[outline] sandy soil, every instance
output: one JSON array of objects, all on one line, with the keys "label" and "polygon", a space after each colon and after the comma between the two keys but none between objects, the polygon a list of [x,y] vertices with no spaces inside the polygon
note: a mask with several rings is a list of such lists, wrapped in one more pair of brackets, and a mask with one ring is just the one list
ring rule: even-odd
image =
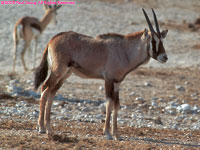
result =
[{"label": "sandy soil", "polygon": [[[76,6],[63,6],[58,13],[58,24],[54,26],[50,24],[41,37],[38,47],[37,60],[37,64],[39,64],[42,52],[46,44],[52,36],[59,32],[72,30],[86,35],[95,36],[99,34],[110,32],[125,34],[148,28],[140,8],[145,8],[150,16],[151,12],[149,8],[155,8],[162,29],[168,28],[169,32],[164,44],[170,60],[164,66],[153,60],[151,62],[129,75],[121,85],[121,89],[120,96],[122,108],[126,106],[130,106],[130,108],[120,110],[122,118],[131,119],[131,115],[132,109],[139,108],[148,116],[147,120],[153,124],[151,127],[141,126],[132,126],[127,123],[119,123],[119,132],[123,139],[122,141],[107,141],[102,134],[102,130],[104,119],[99,123],[95,122],[79,121],[70,119],[66,120],[52,119],[53,128],[56,134],[52,136],[42,135],[37,133],[36,128],[37,121],[26,117],[13,114],[5,118],[5,114],[1,111],[12,106],[14,107],[18,102],[25,101],[33,107],[29,108],[39,107],[38,100],[25,97],[14,97],[8,94],[6,86],[9,85],[10,80],[17,79],[21,87],[25,89],[31,89],[33,86],[26,81],[33,80],[33,72],[29,72],[23,73],[20,61],[17,62],[17,74],[11,74],[12,64],[12,50],[13,46],[12,35],[14,24],[21,16],[30,15],[41,18],[43,13],[42,6],[31,6],[27,5],[19,6],[15,5],[4,6],[0,5],[0,67],[1,71],[0,76],[0,143],[0,149],[90,149],[170,149],[200,149],[200,131],[191,129],[193,123],[198,123],[200,119],[200,114],[188,114],[184,116],[187,118],[194,117],[194,120],[179,121],[180,128],[176,129],[170,128],[170,119],[172,124],[175,122],[173,118],[184,115],[180,113],[173,115],[164,113],[161,107],[150,108],[152,98],[157,97],[165,100],[164,102],[158,101],[158,107],[171,101],[171,94],[177,100],[179,104],[186,103],[200,107],[200,67],[200,31],[198,22],[195,23],[200,16],[200,1],[198,0],[139,0],[130,0],[128,3],[123,0],[82,0],[77,2]],[[98,80],[85,80],[72,76],[65,83],[58,93],[73,99],[83,100],[87,99],[92,100],[104,100],[104,91],[99,90],[99,86],[103,86],[103,82]],[[138,96],[142,97],[146,100],[145,105],[138,104],[135,100]],[[31,54],[27,54],[26,58],[29,68],[32,68]],[[162,121],[164,125],[156,125],[154,118],[161,117]],[[176,85],[181,85],[185,87],[185,91],[181,92],[176,89]],[[151,83],[152,87],[148,87],[144,86],[145,81]],[[76,107],[71,114],[81,111]],[[88,114],[99,112],[93,109]],[[195,93],[196,95],[195,100],[191,95]],[[131,91],[137,93],[130,96]],[[54,109],[61,109],[59,107]]]}]

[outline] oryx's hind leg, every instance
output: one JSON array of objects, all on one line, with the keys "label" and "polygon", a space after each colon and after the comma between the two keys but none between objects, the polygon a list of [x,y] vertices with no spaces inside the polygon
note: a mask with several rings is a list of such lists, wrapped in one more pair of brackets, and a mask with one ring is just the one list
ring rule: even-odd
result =
[{"label": "oryx's hind leg", "polygon": [[121,83],[115,83],[111,81],[106,81],[105,84],[106,96],[107,100],[106,111],[106,116],[104,128],[104,134],[106,135],[106,139],[111,140],[113,139],[113,138],[110,133],[110,123],[111,113],[113,109],[112,120],[112,135],[116,138],[114,139],[119,140],[120,139],[118,135],[117,126],[117,122],[118,110],[120,105],[119,100],[119,84]]},{"label": "oryx's hind leg", "polygon": [[56,94],[56,93],[62,85],[67,78],[71,75],[71,70],[69,70],[71,69],[67,70],[66,74],[64,75],[56,85],[54,88],[54,89],[51,90],[51,93],[49,98],[47,102],[47,104],[45,110],[45,119],[46,129],[48,134],[51,134],[50,118],[51,111],[51,107],[53,100],[53,99]]},{"label": "oryx's hind leg", "polygon": [[39,132],[40,133],[45,133],[46,131],[46,129],[44,125],[44,119],[45,107],[46,103],[49,98],[51,94],[51,91],[55,86],[59,80],[58,77],[57,77],[53,74],[51,74],[48,79],[42,86],[42,91],[40,101],[40,111],[38,120]]}]

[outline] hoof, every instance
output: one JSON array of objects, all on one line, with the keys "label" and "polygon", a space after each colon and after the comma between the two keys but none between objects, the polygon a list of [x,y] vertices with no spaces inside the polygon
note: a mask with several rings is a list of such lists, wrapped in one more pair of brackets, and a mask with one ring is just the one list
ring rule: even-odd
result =
[{"label": "hoof", "polygon": [[47,132],[44,130],[39,130],[40,135],[41,134],[45,134]]},{"label": "hoof", "polygon": [[106,134],[106,140],[113,140],[113,138],[110,134]]},{"label": "hoof", "polygon": [[124,140],[120,137],[114,137],[114,140],[118,141],[122,141]]}]

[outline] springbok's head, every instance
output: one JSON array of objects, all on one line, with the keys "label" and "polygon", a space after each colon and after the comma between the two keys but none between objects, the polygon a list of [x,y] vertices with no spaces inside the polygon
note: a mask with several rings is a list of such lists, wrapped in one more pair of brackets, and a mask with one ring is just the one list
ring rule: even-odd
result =
[{"label": "springbok's head", "polygon": [[[50,14],[52,18],[51,21],[55,26],[57,23],[56,17],[57,13],[57,10],[63,5],[56,5],[58,4],[53,5],[45,4],[44,6],[45,12],[46,14]],[[45,1],[48,2],[48,0]],[[57,0],[56,0],[56,4],[57,2]]]},{"label": "springbok's head", "polygon": [[166,37],[168,30],[163,30],[161,33],[160,31],[156,15],[153,9],[152,10],[154,18],[155,25],[156,27],[156,32],[154,29],[144,9],[142,9],[148,25],[150,30],[151,36],[150,48],[149,53],[150,57],[155,58],[153,59],[160,61],[158,62],[164,63],[168,60],[167,53],[166,55],[165,49],[163,43],[163,39]]}]

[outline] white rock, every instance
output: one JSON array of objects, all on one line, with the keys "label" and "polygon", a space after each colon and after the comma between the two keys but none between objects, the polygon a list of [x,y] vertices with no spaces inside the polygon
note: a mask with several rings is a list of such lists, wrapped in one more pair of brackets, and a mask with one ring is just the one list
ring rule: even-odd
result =
[{"label": "white rock", "polygon": [[99,86],[99,90],[101,91],[105,89],[104,88],[103,86]]},{"label": "white rock", "polygon": [[167,106],[166,108],[165,106],[165,111],[168,113],[173,115],[176,114],[176,107],[174,106]]},{"label": "white rock", "polygon": [[151,105],[155,107],[156,106],[158,106],[158,103],[156,101],[152,101]]},{"label": "white rock", "polygon": [[26,80],[27,85],[28,84],[31,84],[32,86],[33,82],[32,80]]},{"label": "white rock", "polygon": [[35,109],[32,113],[32,114],[34,117],[38,117],[39,116],[39,112],[36,110]]},{"label": "white rock", "polygon": [[15,80],[17,79],[9,81],[9,84],[12,85],[20,82],[18,81],[20,80]]},{"label": "white rock", "polygon": [[183,104],[177,107],[178,112],[186,113],[190,113],[191,111],[191,106],[188,104]]},{"label": "white rock", "polygon": [[72,92],[70,95],[69,93],[69,97],[74,97],[74,94]]},{"label": "white rock", "polygon": [[199,109],[200,108],[196,105],[192,108],[192,112],[195,114],[197,114]]},{"label": "white rock", "polygon": [[106,113],[106,103],[103,103],[99,105],[99,107],[102,113]]},{"label": "white rock", "polygon": [[136,93],[135,92],[131,92],[130,95],[130,96],[134,96]]},{"label": "white rock", "polygon": [[57,101],[53,103],[53,106],[57,106],[56,107],[60,105],[60,102],[57,102]]},{"label": "white rock", "polygon": [[141,97],[136,97],[135,100],[138,101],[143,101],[145,100]]},{"label": "white rock", "polygon": [[57,116],[56,119],[59,120],[63,120],[65,118],[62,116]]},{"label": "white rock", "polygon": [[145,82],[144,85],[148,87],[151,87],[152,86],[150,82]]}]

